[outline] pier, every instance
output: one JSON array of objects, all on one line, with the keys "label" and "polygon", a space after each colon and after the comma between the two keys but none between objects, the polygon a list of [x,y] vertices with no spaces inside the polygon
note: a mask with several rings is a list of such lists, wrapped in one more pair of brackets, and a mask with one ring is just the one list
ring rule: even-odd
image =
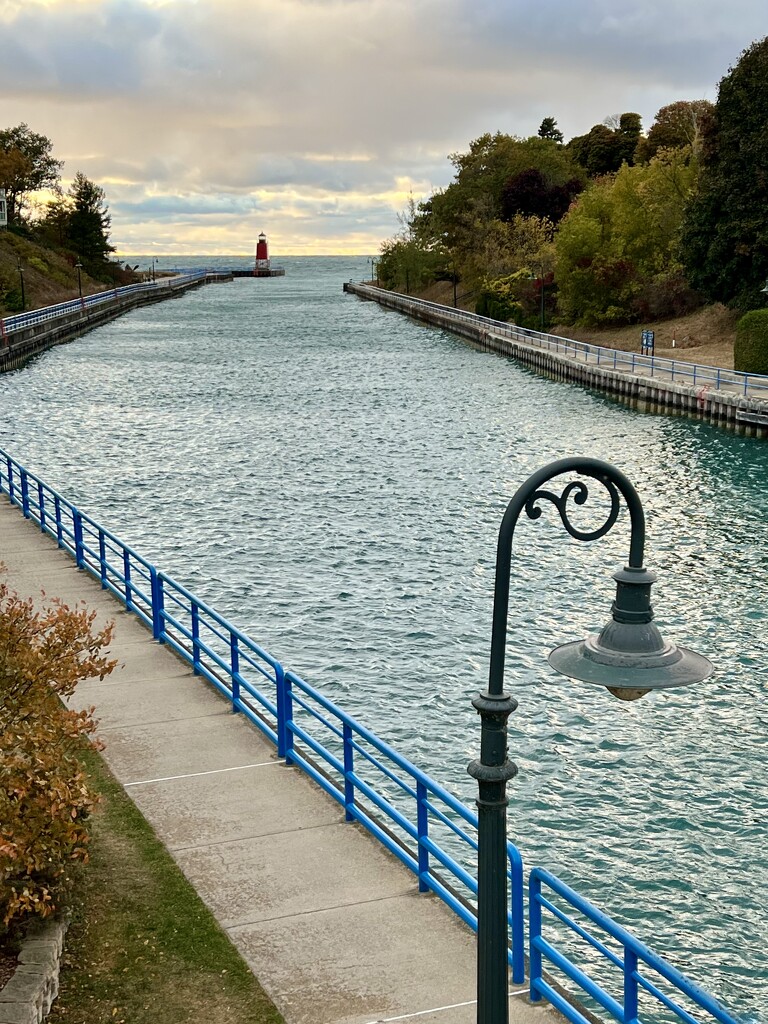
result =
[{"label": "pier", "polygon": [[344,291],[427,323],[447,329],[488,350],[511,357],[541,374],[597,390],[641,412],[688,416],[750,436],[768,439],[768,378],[755,375],[592,345],[494,320],[461,310],[391,292],[368,284],[344,283]]}]

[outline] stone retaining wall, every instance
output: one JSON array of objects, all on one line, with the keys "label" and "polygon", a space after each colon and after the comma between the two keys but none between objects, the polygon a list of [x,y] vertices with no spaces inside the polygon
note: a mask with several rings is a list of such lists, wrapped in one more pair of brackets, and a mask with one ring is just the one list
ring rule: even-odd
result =
[{"label": "stone retaining wall", "polygon": [[40,1024],[48,1014],[59,989],[59,975],[65,935],[68,925],[66,921],[52,921],[30,930],[18,956],[19,963],[13,976],[0,991],[0,1024]]},{"label": "stone retaining wall", "polygon": [[488,324],[469,320],[457,320],[451,307],[440,307],[433,304],[421,306],[412,304],[411,300],[381,289],[348,283],[345,290],[362,298],[376,301],[388,308],[400,311],[418,320],[442,327],[468,339],[479,346],[513,358],[541,374],[598,390],[639,411],[692,417],[750,436],[768,438],[768,400],[742,395],[733,390],[717,390],[711,387],[679,383],[593,364],[494,332]]},{"label": "stone retaining wall", "polygon": [[[0,341],[0,372],[19,368],[36,355],[58,344],[66,343],[94,328],[113,319],[134,308],[178,296],[191,289],[207,283],[207,278],[176,283],[172,282],[153,291],[119,294],[102,302],[66,313],[19,330],[9,331]],[[209,280],[219,280],[216,276]]]}]

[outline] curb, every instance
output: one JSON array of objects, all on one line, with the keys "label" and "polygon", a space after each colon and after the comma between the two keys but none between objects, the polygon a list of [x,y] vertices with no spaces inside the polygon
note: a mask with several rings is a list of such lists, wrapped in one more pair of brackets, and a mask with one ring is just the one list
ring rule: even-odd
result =
[{"label": "curb", "polygon": [[59,920],[30,929],[18,956],[18,965],[14,974],[0,992],[0,1024],[40,1024],[48,1014],[59,989],[59,974],[64,941],[69,921]]}]

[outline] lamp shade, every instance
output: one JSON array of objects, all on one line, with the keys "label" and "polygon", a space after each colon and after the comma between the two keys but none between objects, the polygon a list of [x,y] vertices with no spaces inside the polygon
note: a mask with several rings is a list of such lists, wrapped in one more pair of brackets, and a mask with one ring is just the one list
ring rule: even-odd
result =
[{"label": "lamp shade", "polygon": [[682,686],[705,680],[714,669],[708,658],[664,640],[654,622],[650,601],[650,585],[655,579],[654,574],[642,568],[626,568],[613,576],[617,583],[617,596],[612,608],[612,618],[597,636],[560,645],[551,652],[548,659],[551,666],[560,673],[587,683],[604,686],[622,700],[633,700],[653,690]]}]

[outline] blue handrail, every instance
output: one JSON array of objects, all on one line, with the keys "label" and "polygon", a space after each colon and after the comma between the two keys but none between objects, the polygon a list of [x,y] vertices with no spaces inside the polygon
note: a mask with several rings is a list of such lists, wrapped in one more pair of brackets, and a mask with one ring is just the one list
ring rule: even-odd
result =
[{"label": "blue handrail", "polygon": [[[701,1017],[695,1017],[679,1000],[680,994],[687,999],[689,1007],[704,1010],[717,1024],[739,1024],[736,1020],[707,993],[554,875],[544,869],[533,868],[529,882],[530,992],[532,1002],[545,997],[573,1024],[588,1024],[588,1018],[544,975],[543,964],[544,959],[621,1024],[639,1024],[640,1019],[659,1021],[658,1010],[663,1007],[666,1014],[663,1019],[681,1021],[685,1024],[699,1024]],[[543,935],[543,911],[547,911],[565,934],[582,940],[587,954],[600,953],[602,966],[609,965],[620,971],[622,996],[619,1000],[588,975],[583,967],[573,961]],[[575,920],[542,891],[544,886],[621,946],[621,955],[614,952],[605,942]],[[641,994],[654,1005],[652,1015],[640,1017],[639,1008]],[[559,945],[574,945],[560,934]],[[582,953],[582,963],[590,958]]]},{"label": "blue handrail", "polygon": [[[418,877],[419,890],[435,892],[463,921],[476,930],[476,878],[462,863],[476,860],[478,815],[297,674],[290,672],[242,631],[43,482],[5,452],[0,450],[0,492],[75,559],[77,566],[91,574],[146,625],[157,642],[170,646],[221,692],[231,704],[276,745],[278,756],[302,770],[344,808],[345,819],[359,822]],[[530,990],[532,1001],[546,997],[570,1022],[588,1024],[588,1020],[543,973],[544,958],[623,1024],[640,1024],[635,1009],[640,988],[686,1024],[700,1023],[654,982],[639,973],[641,962],[720,1024],[738,1024],[714,999],[549,872],[534,867],[529,882]],[[623,1005],[542,935],[542,910],[546,910],[601,955],[601,963],[624,970]],[[508,842],[510,964],[515,984],[525,980],[524,930],[525,914],[523,861],[517,847]],[[621,959],[541,893],[542,882],[624,946]]]}]

